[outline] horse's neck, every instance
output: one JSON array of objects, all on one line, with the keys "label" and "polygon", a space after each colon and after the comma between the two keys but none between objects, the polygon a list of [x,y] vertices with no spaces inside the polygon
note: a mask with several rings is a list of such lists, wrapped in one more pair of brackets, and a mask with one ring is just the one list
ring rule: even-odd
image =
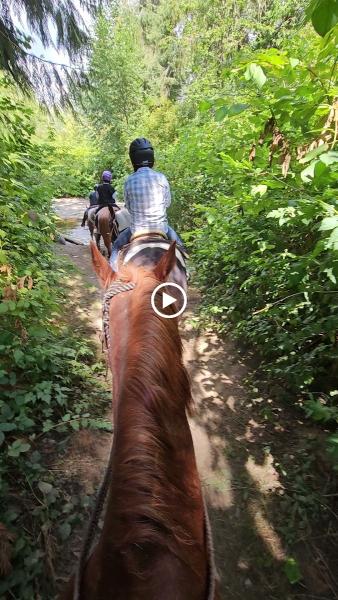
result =
[{"label": "horse's neck", "polygon": [[[124,368],[118,375],[118,387],[114,413],[114,448],[111,483],[103,529],[98,547],[87,571],[88,582],[99,572],[95,598],[137,598],[141,600],[202,599],[206,585],[206,550],[204,536],[204,512],[191,435],[185,411],[190,402],[190,388],[186,372],[182,364],[180,343],[170,329],[171,325],[155,324],[144,309],[143,318],[131,323],[130,328],[134,336],[126,345],[128,351],[123,358]],[[152,326],[157,327],[166,329],[153,331]]]},{"label": "horse's neck", "polygon": [[206,584],[206,549],[204,535],[204,512],[191,435],[184,407],[172,414],[163,416],[159,410],[150,411],[141,397],[121,396],[114,426],[115,445],[112,480],[100,546],[103,565],[101,585],[103,589],[120,590],[121,598],[134,597],[143,600],[202,599]]},{"label": "horse's neck", "polygon": [[[113,511],[120,514],[125,512],[127,495],[128,510],[139,512],[140,505],[144,508],[144,518],[158,522],[163,518],[162,527],[177,527],[181,530],[179,536],[187,536],[200,537],[201,494],[191,434],[186,415],[184,401],[177,408],[168,396],[168,391],[161,388],[161,375],[157,383],[157,397],[152,396],[154,392],[145,390],[143,396],[137,378],[134,386],[132,375],[127,373],[129,379],[127,390],[119,399],[114,422],[114,430],[116,431],[114,469],[112,488]],[[156,387],[153,380],[151,386]]]},{"label": "horse's neck", "polygon": [[[196,465],[192,440],[186,414],[191,398],[190,383],[182,361],[181,344],[176,325],[158,319],[146,304],[137,318],[131,321],[127,355],[123,358],[126,364],[119,382],[119,396],[115,401],[114,429],[116,433],[113,482],[112,487],[112,507],[120,522],[127,522],[129,517],[134,518],[137,514],[148,527],[139,526],[133,533],[143,538],[156,528],[154,539],[158,541],[159,531],[173,530],[179,539],[192,537],[202,543],[203,531],[201,524],[203,513],[200,485]],[[125,532],[126,538],[131,541],[131,533]]]}]

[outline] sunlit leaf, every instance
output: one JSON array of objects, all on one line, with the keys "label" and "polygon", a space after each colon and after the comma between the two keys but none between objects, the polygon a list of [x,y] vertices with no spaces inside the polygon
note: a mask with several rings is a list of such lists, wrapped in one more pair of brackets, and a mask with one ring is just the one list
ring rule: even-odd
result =
[{"label": "sunlit leaf", "polygon": [[302,164],[302,163],[306,163],[310,161],[326,151],[328,148],[328,144],[325,143],[316,148],[309,152],[302,158],[298,161]]},{"label": "sunlit leaf", "polygon": [[268,188],[267,185],[261,184],[260,185],[252,186],[251,190],[251,194],[254,195],[254,196],[260,194],[258,195],[262,196],[266,193]]},{"label": "sunlit leaf", "polygon": [[336,151],[330,151],[326,153],[321,155],[320,158],[321,162],[322,162],[326,165],[330,165],[338,162],[338,152]]},{"label": "sunlit leaf", "polygon": [[255,63],[250,63],[252,64],[249,64],[244,75],[246,80],[250,80],[254,81],[259,88],[263,87],[267,79],[262,68],[263,67],[261,67]]},{"label": "sunlit leaf", "polygon": [[331,230],[337,227],[338,227],[338,214],[337,216],[327,217],[323,219],[320,225],[319,230],[322,231],[326,231]]},{"label": "sunlit leaf", "polygon": [[311,180],[314,176],[316,163],[320,161],[315,160],[302,171],[300,175],[302,180],[307,183],[311,181]]},{"label": "sunlit leaf", "polygon": [[327,268],[322,272],[326,273],[327,277],[329,278],[331,282],[335,284],[337,281],[335,275],[334,276],[332,268]]},{"label": "sunlit leaf", "polygon": [[212,102],[211,102],[207,100],[202,100],[199,104],[199,106],[198,107],[201,112],[204,112],[208,110],[212,107]]}]

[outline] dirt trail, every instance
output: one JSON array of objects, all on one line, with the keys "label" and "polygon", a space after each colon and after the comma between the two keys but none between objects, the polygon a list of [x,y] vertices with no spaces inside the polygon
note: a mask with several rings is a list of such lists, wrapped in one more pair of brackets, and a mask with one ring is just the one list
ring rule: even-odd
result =
[{"label": "dirt trail", "polygon": [[[211,332],[201,332],[195,329],[192,323],[199,301],[198,293],[192,289],[189,295],[188,307],[182,320],[182,332],[185,360],[191,379],[196,408],[191,425],[198,465],[209,508],[213,531],[217,566],[221,576],[222,596],[224,600],[287,600],[291,599],[324,600],[337,598],[330,568],[325,569],[316,558],[315,551],[309,545],[303,571],[304,578],[300,585],[291,586],[284,572],[284,562],[288,555],[286,545],[277,532],[282,530],[281,505],[285,491],[276,468],[283,460],[287,461],[302,443],[302,434],[295,433],[291,421],[289,426],[286,412],[279,423],[280,409],[275,406],[272,410],[273,418],[267,419],[261,405],[262,399],[251,400],[244,383],[248,371],[239,353],[230,342],[225,342]],[[98,484],[110,449],[110,434],[88,431],[73,434],[69,450],[61,468],[75,479],[78,484],[90,495]],[[88,248],[70,245],[60,247],[59,252],[67,256],[79,268],[75,287],[78,297],[73,300],[81,318],[100,348],[101,315],[100,292],[91,267]],[[77,552],[78,548],[74,548],[74,561]]]}]

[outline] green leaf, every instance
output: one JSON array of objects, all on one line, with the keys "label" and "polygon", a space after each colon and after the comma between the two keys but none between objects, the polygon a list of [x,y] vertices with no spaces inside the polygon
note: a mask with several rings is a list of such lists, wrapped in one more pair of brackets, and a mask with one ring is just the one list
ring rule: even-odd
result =
[{"label": "green leaf", "polygon": [[16,429],[16,425],[14,423],[10,423],[6,422],[4,423],[0,423],[0,431],[9,432],[7,431],[12,431]]},{"label": "green leaf", "polygon": [[326,422],[331,421],[336,419],[336,409],[324,404],[322,400],[318,399],[319,400],[307,400],[304,405],[305,410],[307,417],[311,417],[314,421],[321,422]]},{"label": "green leaf", "polygon": [[312,24],[315,30],[319,35],[323,37],[337,24],[338,20],[338,0],[319,0],[316,5],[311,15]]},{"label": "green leaf", "polygon": [[322,272],[326,273],[327,277],[331,280],[331,282],[335,284],[337,280],[336,279],[335,274],[334,276],[332,268],[327,268]]},{"label": "green leaf", "polygon": [[37,253],[37,249],[34,245],[29,243],[28,245],[27,243],[27,248],[32,254],[36,254]]},{"label": "green leaf", "polygon": [[38,487],[43,494],[48,494],[53,490],[53,486],[49,483],[44,481],[39,481],[38,483]]},{"label": "green leaf", "polygon": [[27,452],[30,448],[30,444],[26,443],[21,440],[16,440],[11,445],[8,450],[8,455],[12,457],[17,457],[22,453],[23,453]]},{"label": "green leaf", "polygon": [[337,227],[332,231],[327,243],[327,247],[337,250],[338,250],[338,227]]},{"label": "green leaf", "polygon": [[249,105],[247,104],[238,103],[230,106],[223,105],[218,108],[215,113],[215,117],[217,121],[221,121],[222,120],[227,116],[231,117],[239,114],[249,108]]},{"label": "green leaf", "polygon": [[298,562],[293,558],[289,557],[286,561],[284,565],[284,570],[288,579],[291,584],[294,584],[300,581],[302,578]]},{"label": "green leaf", "polygon": [[215,120],[219,122],[223,120],[228,114],[228,110],[226,106],[222,106],[215,111]]},{"label": "green leaf", "polygon": [[260,194],[258,195],[262,196],[266,193],[268,188],[267,185],[261,184],[260,185],[252,186],[251,190],[251,194],[254,196]]},{"label": "green leaf", "polygon": [[320,225],[319,230],[320,231],[328,231],[334,229],[338,226],[338,216],[334,216],[330,217],[327,217],[323,219]]},{"label": "green leaf", "polygon": [[276,48],[272,48],[265,51],[266,52],[261,52],[257,55],[257,59],[261,62],[269,63],[269,64],[277,66],[282,66],[287,64],[288,60],[287,56],[279,50],[275,49]]},{"label": "green leaf", "polygon": [[306,163],[310,161],[326,151],[328,148],[328,144],[325,143],[309,152],[301,159],[299,161],[300,164]]},{"label": "green leaf", "polygon": [[335,163],[338,162],[338,152],[336,151],[330,151],[320,156],[320,160],[326,165],[330,165]]},{"label": "green leaf", "polygon": [[16,349],[13,354],[14,358],[16,364],[20,365],[24,357],[24,353],[19,349]]},{"label": "green leaf", "polygon": [[238,103],[239,104],[234,104],[228,107],[228,116],[234,116],[241,113],[249,108],[249,106],[248,104]]},{"label": "green leaf", "polygon": [[331,435],[328,439],[329,443],[334,445],[338,445],[338,434],[335,434]]},{"label": "green leaf", "polygon": [[1,446],[5,439],[5,436],[3,432],[1,430],[0,433],[0,446]]},{"label": "green leaf", "polygon": [[199,103],[198,107],[199,111],[204,112],[205,112],[211,108],[213,103],[208,100],[203,100]]},{"label": "green leaf", "polygon": [[258,65],[256,63],[252,63],[250,64],[249,64],[244,75],[246,80],[250,80],[254,81],[259,88],[262,88],[265,83],[267,79],[262,68]]},{"label": "green leaf", "polygon": [[1,302],[0,305],[0,315],[3,314],[7,313],[9,309],[9,305],[8,302]]},{"label": "green leaf", "polygon": [[315,160],[303,170],[300,174],[301,178],[305,183],[309,183],[314,177],[315,173],[315,169],[316,165],[319,161],[320,160]]},{"label": "green leaf", "polygon": [[67,522],[66,522],[59,526],[58,530],[62,540],[65,541],[69,536],[71,532],[71,525]]}]

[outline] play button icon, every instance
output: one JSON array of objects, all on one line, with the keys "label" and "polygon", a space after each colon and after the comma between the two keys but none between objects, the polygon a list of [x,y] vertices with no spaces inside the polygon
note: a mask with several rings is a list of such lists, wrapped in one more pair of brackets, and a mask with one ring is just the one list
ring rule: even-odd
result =
[{"label": "play button icon", "polygon": [[[170,282],[159,284],[153,291],[151,298],[151,304],[154,311],[158,316],[165,318],[175,318],[182,314],[186,307],[187,303],[187,296],[185,290],[178,284]],[[175,304],[174,309],[177,309],[173,312],[164,311],[170,306]]]},{"label": "play button icon", "polygon": [[176,298],[170,295],[165,292],[163,292],[162,297],[162,307],[163,309],[169,306],[175,302],[176,302]]}]

